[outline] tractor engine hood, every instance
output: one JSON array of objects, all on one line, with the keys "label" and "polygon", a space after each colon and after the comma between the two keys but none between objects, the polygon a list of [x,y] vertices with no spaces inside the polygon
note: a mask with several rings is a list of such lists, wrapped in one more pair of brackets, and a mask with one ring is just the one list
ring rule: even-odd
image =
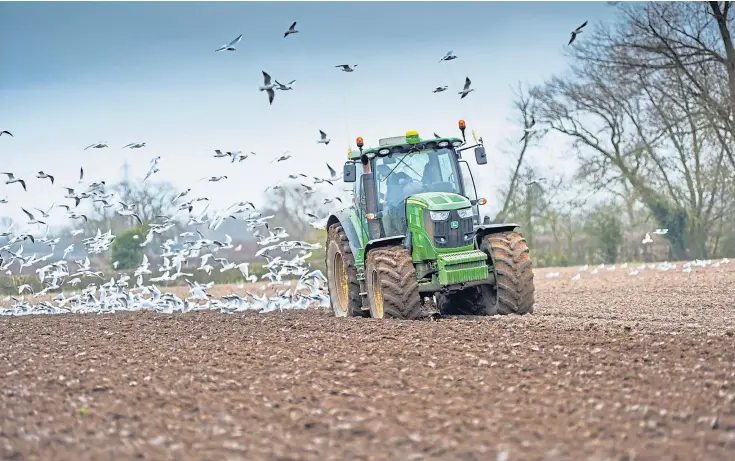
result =
[{"label": "tractor engine hood", "polygon": [[443,192],[425,192],[412,195],[406,201],[412,201],[415,205],[420,205],[431,211],[440,211],[460,209],[465,208],[469,208],[471,204],[470,200],[458,194]]}]

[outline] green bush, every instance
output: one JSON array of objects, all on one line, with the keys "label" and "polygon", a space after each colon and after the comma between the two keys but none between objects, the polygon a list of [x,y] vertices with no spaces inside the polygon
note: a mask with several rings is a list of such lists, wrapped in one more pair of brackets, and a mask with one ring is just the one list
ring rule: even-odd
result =
[{"label": "green bush", "polygon": [[122,270],[131,269],[136,267],[141,263],[144,253],[144,248],[139,245],[144,239],[148,231],[147,226],[138,226],[138,227],[127,230],[119,234],[113,242],[110,248],[112,261],[117,261],[118,265],[117,269]]}]

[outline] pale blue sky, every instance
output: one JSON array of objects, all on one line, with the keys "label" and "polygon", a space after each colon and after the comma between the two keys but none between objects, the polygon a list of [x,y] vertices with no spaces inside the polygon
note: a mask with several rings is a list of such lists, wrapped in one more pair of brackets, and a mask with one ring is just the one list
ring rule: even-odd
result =
[{"label": "pale blue sky", "polygon": [[[29,192],[23,193],[17,184],[0,186],[0,197],[8,197],[11,203],[0,207],[0,213],[23,220],[20,206],[46,208],[64,193],[60,186],[76,183],[79,167],[84,165],[88,180],[118,181],[125,158],[130,162],[133,175],[142,179],[151,158],[161,155],[159,178],[216,200],[213,205],[226,206],[236,200],[261,201],[260,191],[292,172],[326,176],[325,161],[341,171],[347,148],[357,135],[376,146],[378,138],[402,134],[416,128],[423,136],[457,134],[456,123],[461,117],[484,138],[490,157],[501,157],[503,168],[510,162],[499,152],[506,137],[518,139],[520,129],[507,121],[513,116],[511,88],[520,80],[536,84],[567,67],[563,53],[570,31],[587,19],[591,29],[597,22],[613,20],[615,11],[603,2],[296,2],[244,3],[226,2],[4,3],[0,3],[0,128],[12,131],[16,138],[0,137],[0,171],[10,171],[27,180]],[[500,167],[473,166],[481,194],[489,198],[488,210],[494,210],[496,183],[504,178]],[[272,107],[257,86],[262,85],[262,69],[283,83],[295,79],[294,91],[277,93]],[[236,165],[211,157],[214,149],[255,151],[259,156]],[[562,144],[551,142],[533,152],[536,160],[549,165],[564,155]],[[235,52],[213,52],[242,32],[243,38]],[[457,93],[468,75],[476,91],[461,101]],[[40,168],[58,178],[55,187],[33,177]],[[295,157],[274,167],[269,161],[288,148]],[[210,184],[199,180],[203,176],[228,174],[229,180]],[[146,141],[148,147],[132,151],[120,147],[132,141]],[[316,144],[320,128],[334,140],[327,146]],[[83,151],[87,145],[100,141],[110,144],[108,149]],[[300,33],[284,39],[282,34],[294,20]],[[333,66],[358,63],[355,73],[342,73]],[[437,62],[450,48],[459,57],[452,62]],[[449,91],[433,95],[432,88],[449,84]],[[57,210],[54,223],[64,222],[63,210]]]}]

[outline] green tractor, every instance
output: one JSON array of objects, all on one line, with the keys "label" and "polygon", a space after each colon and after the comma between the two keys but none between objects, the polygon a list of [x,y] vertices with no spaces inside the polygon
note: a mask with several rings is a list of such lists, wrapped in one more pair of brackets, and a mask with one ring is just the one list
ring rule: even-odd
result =
[{"label": "green tractor", "polygon": [[468,161],[462,160],[462,151],[474,148],[476,162],[481,165],[487,164],[486,150],[481,142],[466,147],[465,121],[459,121],[462,138],[443,138],[421,139],[416,131],[408,131],[405,136],[381,139],[377,148],[363,149],[363,138],[357,137],[358,154],[350,149],[343,176],[345,182],[354,183],[353,203],[345,209],[330,215],[327,221],[326,261],[329,295],[335,315],[379,318],[418,319],[443,315],[472,315],[525,314],[533,312],[534,292],[532,265],[528,247],[516,223],[491,224],[487,218],[480,220],[479,206],[487,202],[478,196]]}]

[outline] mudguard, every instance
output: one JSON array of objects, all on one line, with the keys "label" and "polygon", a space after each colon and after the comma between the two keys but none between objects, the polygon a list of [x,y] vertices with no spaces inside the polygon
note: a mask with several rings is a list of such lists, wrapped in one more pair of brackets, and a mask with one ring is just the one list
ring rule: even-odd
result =
[{"label": "mudguard", "polygon": [[512,231],[520,225],[513,223],[497,223],[495,224],[481,224],[474,227],[476,234],[484,234],[502,232]]},{"label": "mudguard", "polygon": [[378,239],[370,240],[367,244],[365,250],[366,255],[370,249],[376,248],[388,245],[395,244],[402,244],[406,247],[407,239],[407,235],[397,235],[395,236],[382,238]]},{"label": "mudguard", "polygon": [[327,223],[327,230],[332,225],[336,223],[340,223],[348,239],[349,246],[357,263],[358,263],[359,255],[361,255],[362,243],[360,239],[360,236],[347,210],[343,210],[329,216]]}]

